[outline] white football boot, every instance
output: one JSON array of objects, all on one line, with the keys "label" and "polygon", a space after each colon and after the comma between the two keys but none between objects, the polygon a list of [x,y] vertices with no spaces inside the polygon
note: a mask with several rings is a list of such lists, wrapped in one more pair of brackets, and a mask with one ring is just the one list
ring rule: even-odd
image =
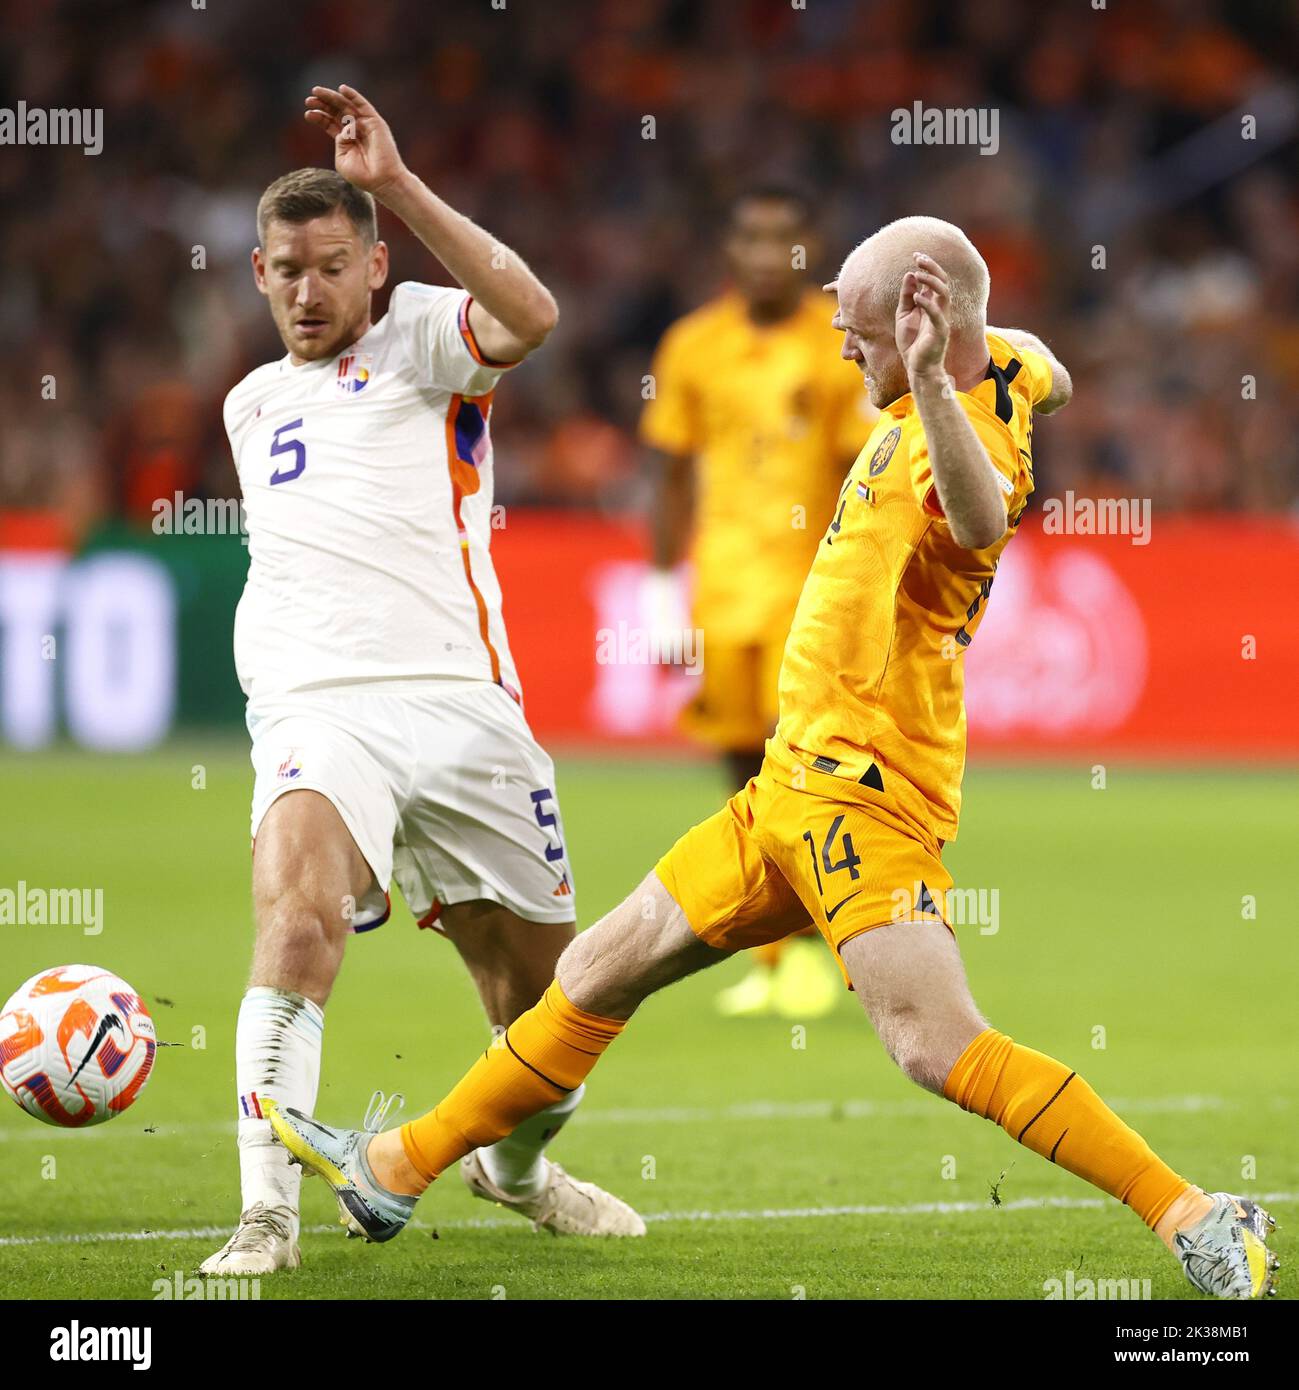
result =
[{"label": "white football boot", "polygon": [[591,1183],[574,1179],[559,1165],[543,1157],[547,1180],[538,1194],[528,1197],[514,1196],[497,1187],[486,1174],[478,1154],[475,1150],[460,1161],[461,1176],[473,1195],[519,1213],[533,1222],[535,1231],[547,1230],[556,1235],[575,1235],[609,1237],[639,1237],[646,1233],[645,1223],[638,1213],[625,1202]]},{"label": "white football boot", "polygon": [[280,1270],[297,1268],[301,1263],[300,1250],[292,1236],[294,1215],[289,1208],[257,1202],[241,1214],[239,1226],[224,1246],[199,1266],[199,1274],[214,1276],[236,1276],[270,1274]]}]

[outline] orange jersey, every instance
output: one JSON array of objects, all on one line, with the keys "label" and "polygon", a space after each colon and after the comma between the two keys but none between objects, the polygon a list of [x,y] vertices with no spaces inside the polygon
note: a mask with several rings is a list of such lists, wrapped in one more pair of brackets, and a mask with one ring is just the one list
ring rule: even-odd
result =
[{"label": "orange jersey", "polygon": [[754,325],[739,294],[727,293],[676,322],[664,336],[652,365],[655,393],[643,411],[639,430],[644,443],[672,455],[693,457],[696,464],[696,522],[691,556],[694,568],[696,621],[723,629],[729,642],[753,642],[783,637],[821,535],[832,514],[843,471],[869,433],[874,416],[856,366],[838,358],[830,297],[810,290],[793,316],[773,325]]},{"label": "orange jersey", "polygon": [[822,771],[888,790],[902,813],[941,841],[956,836],[965,750],[962,656],[981,620],[1001,551],[1018,523],[1033,487],[1031,441],[1033,407],[1049,393],[1052,373],[1047,360],[989,333],[989,375],[971,391],[957,395],[1000,478],[1011,525],[1002,539],[980,551],[965,550],[953,540],[938,503],[925,434],[911,393],[884,410],[843,485],[834,517],[819,546],[797,608],[780,674],[780,720],[772,752],[783,761],[790,755]]}]

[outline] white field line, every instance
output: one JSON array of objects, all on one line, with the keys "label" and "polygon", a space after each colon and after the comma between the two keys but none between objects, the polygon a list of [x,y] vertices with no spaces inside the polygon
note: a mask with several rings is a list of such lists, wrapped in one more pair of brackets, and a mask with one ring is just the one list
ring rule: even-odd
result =
[{"label": "white field line", "polygon": [[[869,1204],[811,1207],[671,1211],[644,1214],[647,1223],[664,1225],[739,1222],[770,1222],[787,1220],[889,1216],[964,1215],[1025,1210],[1090,1210],[1116,1206],[1110,1198],[1027,1197],[1005,1201],[996,1209],[986,1200],[903,1204]],[[89,1244],[225,1238],[231,1229],[229,1225],[160,1230],[97,1232],[0,1237],[0,1247]],[[409,1223],[414,1230],[433,1231],[521,1227],[518,1218],[482,1218],[429,1223],[416,1220]],[[1299,1193],[1271,1192],[1253,1198],[1266,1204],[1299,1203]],[[339,1231],[338,1222],[303,1227],[304,1234],[320,1235]]]},{"label": "white field line", "polygon": [[[937,1097],[919,1097],[907,1100],[882,1102],[860,1099],[787,1102],[758,1100],[721,1107],[609,1108],[583,1107],[577,1117],[582,1125],[660,1125],[783,1120],[901,1118],[936,1114]],[[89,1129],[61,1131],[39,1122],[0,1128],[0,1144],[23,1142],[40,1143],[83,1142],[104,1137],[110,1131],[115,1141],[129,1136],[173,1138],[194,1135],[235,1135],[236,1127],[234,1120],[163,1124],[150,1128],[104,1124]],[[1142,1099],[1113,1099],[1108,1102],[1116,1111],[1132,1114],[1191,1113],[1218,1110],[1233,1104],[1221,1097],[1204,1095],[1177,1095]]]}]

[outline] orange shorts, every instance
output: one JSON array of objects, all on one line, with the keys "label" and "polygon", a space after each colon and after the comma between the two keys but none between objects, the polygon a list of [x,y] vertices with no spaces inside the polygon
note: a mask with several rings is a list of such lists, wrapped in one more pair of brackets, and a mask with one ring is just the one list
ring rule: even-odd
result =
[{"label": "orange shorts", "polygon": [[656,865],[656,873],[701,940],[721,950],[737,951],[777,940],[813,923],[837,955],[845,942],[875,927],[902,920],[934,920],[949,926],[946,905],[954,882],[940,860],[941,843],[898,813],[887,793],[806,766],[769,740],[761,772],[714,815],[687,832]]}]

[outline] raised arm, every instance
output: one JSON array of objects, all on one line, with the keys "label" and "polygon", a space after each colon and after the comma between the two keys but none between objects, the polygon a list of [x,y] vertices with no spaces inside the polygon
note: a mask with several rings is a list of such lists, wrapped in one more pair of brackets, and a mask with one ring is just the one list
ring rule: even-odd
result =
[{"label": "raised arm", "polygon": [[954,540],[965,549],[980,549],[998,541],[1009,523],[996,471],[969,418],[956,397],[956,384],[945,368],[950,332],[948,316],[948,281],[945,273],[932,258],[917,254],[915,270],[904,275],[895,322],[895,336],[924,430],[938,499]]},{"label": "raised arm", "polygon": [[404,165],[389,127],[370,102],[355,89],[343,84],[338,90],[316,86],[306,101],[306,118],[334,139],[337,173],[364,190],[398,216],[472,296],[469,325],[483,354],[495,362],[515,363],[542,344],[555,325],[559,313],[552,295],[516,253],[496,241],[484,230],[443,201]]}]

